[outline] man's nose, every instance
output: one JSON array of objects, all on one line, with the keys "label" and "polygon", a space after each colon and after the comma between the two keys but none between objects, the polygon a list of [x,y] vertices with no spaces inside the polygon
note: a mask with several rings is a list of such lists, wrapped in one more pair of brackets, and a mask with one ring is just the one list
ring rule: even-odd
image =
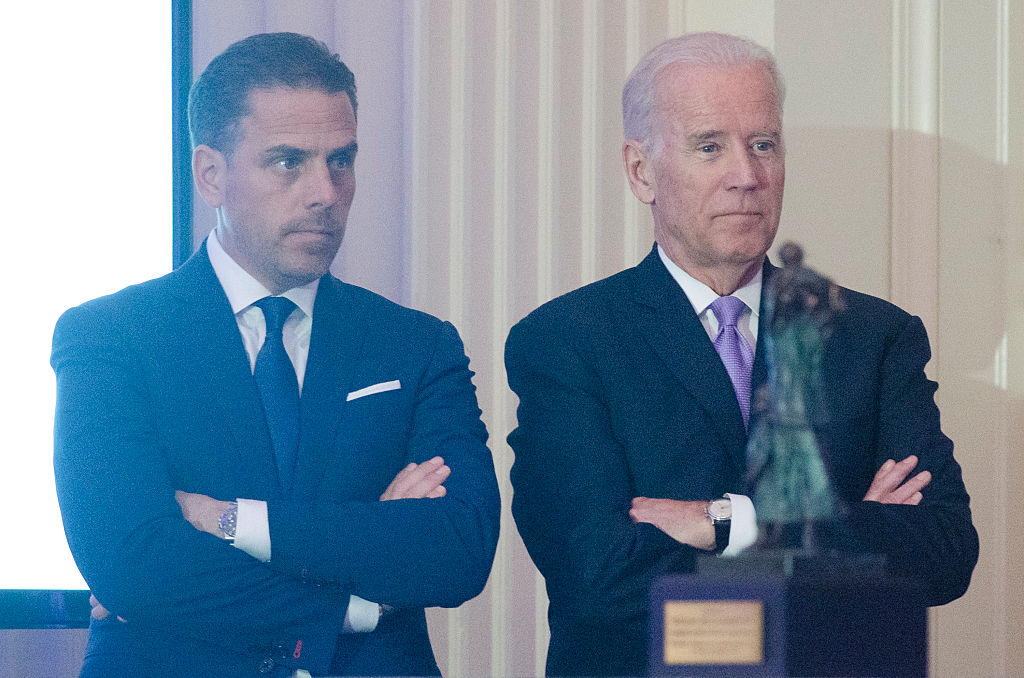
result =
[{"label": "man's nose", "polygon": [[326,163],[315,165],[310,169],[305,178],[306,188],[306,202],[308,208],[325,208],[330,207],[340,199],[340,188],[335,177]]},{"label": "man's nose", "polygon": [[760,173],[761,167],[759,162],[746,147],[741,147],[730,154],[728,169],[725,178],[727,189],[750,190],[757,188],[760,183]]}]

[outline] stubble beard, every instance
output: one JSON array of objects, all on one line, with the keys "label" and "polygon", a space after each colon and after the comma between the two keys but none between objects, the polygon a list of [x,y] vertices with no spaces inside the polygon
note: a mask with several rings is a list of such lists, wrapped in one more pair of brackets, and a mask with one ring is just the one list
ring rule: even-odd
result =
[{"label": "stubble beard", "polygon": [[325,240],[320,243],[304,243],[300,246],[293,246],[297,252],[293,255],[304,261],[308,266],[296,266],[290,271],[282,271],[283,277],[287,278],[292,287],[308,284],[326,274],[339,250],[345,234],[347,214],[340,217],[331,214],[329,210],[321,210],[315,214],[288,222],[282,229],[282,238],[286,240],[292,235],[308,232],[325,234]]}]

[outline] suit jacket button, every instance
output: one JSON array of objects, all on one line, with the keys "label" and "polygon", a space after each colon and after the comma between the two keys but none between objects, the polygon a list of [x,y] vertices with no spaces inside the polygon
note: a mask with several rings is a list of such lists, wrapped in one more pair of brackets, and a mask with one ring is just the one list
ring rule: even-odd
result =
[{"label": "suit jacket button", "polygon": [[263,660],[259,668],[259,672],[263,674],[267,674],[271,673],[274,669],[275,663],[273,659],[268,657]]}]

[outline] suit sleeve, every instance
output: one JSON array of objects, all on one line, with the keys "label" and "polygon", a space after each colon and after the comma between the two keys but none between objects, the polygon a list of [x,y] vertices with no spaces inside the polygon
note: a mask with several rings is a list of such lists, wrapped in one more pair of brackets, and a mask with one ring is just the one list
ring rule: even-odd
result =
[{"label": "suit sleeve", "polygon": [[885,505],[876,502],[850,501],[848,518],[842,524],[847,536],[859,550],[885,554],[895,571],[923,584],[927,603],[933,605],[946,603],[962,595],[967,589],[979,552],[978,535],[972,523],[968,496],[962,478],[960,467],[953,456],[953,442],[941,432],[939,411],[934,400],[937,384],[926,377],[924,369],[931,355],[924,326],[918,318],[905,315],[883,351],[880,368],[875,454],[866,467],[852,500],[862,498],[874,473],[887,458],[899,460],[914,454],[920,459],[915,472],[928,469],[934,478],[923,490],[923,500],[919,506]]},{"label": "suit sleeve", "polygon": [[625,449],[615,437],[599,373],[593,366],[594,357],[582,354],[553,320],[532,315],[512,328],[506,344],[505,360],[510,387],[519,397],[518,426],[508,437],[517,457],[512,470],[514,519],[532,559],[546,580],[553,607],[576,623],[633,628],[646,613],[647,591],[651,581],[667,572],[692,570],[696,550],[676,542],[652,525],[634,523],[629,516],[632,498],[636,495]]},{"label": "suit sleeve", "polygon": [[[116,313],[98,313],[85,306],[67,311],[55,326],[52,360],[57,386],[54,449],[56,487],[69,544],[82,574],[99,600],[111,611],[132,623],[224,647],[225,652],[267,651],[290,666],[326,672],[344,618],[348,593],[317,589],[270,569],[223,541],[196,530],[184,520],[176,502],[159,420],[149,402],[154,384],[147,383],[146,356],[135,337],[138,328],[125,327]],[[195,449],[196,464],[202,463],[202,449]]]},{"label": "suit sleeve", "polygon": [[305,502],[274,500],[268,502],[272,551],[271,567],[315,580],[333,582],[363,598],[402,607],[457,606],[480,593],[487,581],[496,548],[499,526],[500,502],[492,458],[486,445],[487,431],[482,423],[467,358],[454,326],[439,322],[419,350],[425,357],[420,373],[410,376],[414,398],[407,414],[394,413],[393,426],[406,426],[404,459],[420,463],[440,454],[451,469],[444,498],[382,501]]}]

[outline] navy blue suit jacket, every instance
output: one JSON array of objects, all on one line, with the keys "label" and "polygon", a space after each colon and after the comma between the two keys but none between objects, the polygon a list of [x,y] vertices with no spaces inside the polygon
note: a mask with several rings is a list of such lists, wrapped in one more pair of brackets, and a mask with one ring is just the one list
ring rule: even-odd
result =
[{"label": "navy blue suit jacket", "polygon": [[[58,381],[54,460],[59,500],[72,553],[92,591],[114,614],[91,627],[86,675],[147,675],[249,676],[304,668],[320,674],[437,674],[426,630],[424,606],[456,606],[482,591],[495,553],[500,509],[496,480],[466,356],[454,327],[326,275],[319,283],[301,405],[301,439],[292,492],[286,497],[278,485],[271,446],[249,362],[231,308],[209,262],[205,246],[176,272],[68,310],[57,323],[51,359]],[[267,500],[273,559],[266,565],[184,521],[173,494],[178,489],[223,499],[246,498]],[[441,454],[452,470],[444,499],[377,501],[401,467]],[[370,634],[340,634],[350,593],[398,608]],[[347,400],[352,391],[399,379],[401,388]]]},{"label": "navy blue suit jacket", "polygon": [[[551,675],[633,675],[645,672],[647,591],[659,574],[693,571],[696,552],[648,524],[634,524],[628,514],[632,498],[642,496],[705,501],[728,492],[747,493],[743,483],[747,437],[729,377],[688,299],[653,250],[640,265],[546,303],[512,328],[505,348],[509,383],[519,397],[518,426],[507,438],[515,451],[513,515],[527,548],[547,583],[551,637],[547,668]],[[846,290],[847,309],[825,349],[825,398],[834,419],[817,430],[836,491],[851,507],[836,536],[840,547],[886,554],[896,570],[924,582],[931,605],[947,601],[964,593],[977,558],[978,544],[960,471],[952,455],[952,443],[940,430],[934,385],[923,373],[930,354],[923,323],[885,301]],[[914,453],[934,476],[919,507],[860,502],[879,466],[889,457],[900,459]],[[766,378],[760,344],[755,356],[754,388]],[[766,263],[765,277],[776,269]]]}]

